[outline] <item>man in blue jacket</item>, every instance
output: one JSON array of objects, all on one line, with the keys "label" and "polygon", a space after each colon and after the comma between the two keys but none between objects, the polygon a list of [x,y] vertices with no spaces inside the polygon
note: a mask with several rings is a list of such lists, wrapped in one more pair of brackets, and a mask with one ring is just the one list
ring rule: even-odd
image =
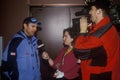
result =
[{"label": "man in blue jacket", "polygon": [[40,23],[36,18],[32,17],[28,17],[26,18],[25,18],[23,22],[23,26],[22,30],[21,30],[15,34],[11,40],[9,42],[3,54],[2,63],[2,72],[4,76],[7,76],[3,79],[6,80],[41,80],[40,65],[38,53],[39,53],[38,48],[38,42],[39,42],[37,38],[34,36],[37,30],[37,28],[40,24]]}]

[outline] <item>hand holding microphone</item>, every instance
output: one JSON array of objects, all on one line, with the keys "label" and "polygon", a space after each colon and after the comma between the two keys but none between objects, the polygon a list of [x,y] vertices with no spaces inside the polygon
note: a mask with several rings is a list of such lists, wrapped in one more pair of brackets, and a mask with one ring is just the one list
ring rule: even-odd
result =
[{"label": "hand holding microphone", "polygon": [[38,44],[37,48],[39,52],[39,54],[43,53],[45,50],[44,45],[40,39],[37,41],[37,45]]},{"label": "hand holding microphone", "polygon": [[47,52],[45,50],[42,54],[42,58],[48,60],[50,58]]}]

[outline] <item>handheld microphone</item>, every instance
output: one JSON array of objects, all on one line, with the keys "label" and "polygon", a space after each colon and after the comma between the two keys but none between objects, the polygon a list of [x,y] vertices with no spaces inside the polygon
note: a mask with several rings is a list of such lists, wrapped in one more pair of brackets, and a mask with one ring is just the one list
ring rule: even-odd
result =
[{"label": "handheld microphone", "polygon": [[37,46],[39,53],[40,54],[44,52],[45,51],[45,47],[41,40],[39,39],[37,42],[38,46]]}]

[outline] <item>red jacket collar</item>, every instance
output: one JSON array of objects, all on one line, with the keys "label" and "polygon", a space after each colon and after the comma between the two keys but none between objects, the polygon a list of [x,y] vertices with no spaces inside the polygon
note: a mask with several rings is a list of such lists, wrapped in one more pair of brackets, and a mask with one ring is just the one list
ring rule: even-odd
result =
[{"label": "red jacket collar", "polygon": [[99,22],[98,24],[94,25],[94,27],[92,31],[93,32],[97,30],[110,22],[110,18],[108,16],[106,17]]}]

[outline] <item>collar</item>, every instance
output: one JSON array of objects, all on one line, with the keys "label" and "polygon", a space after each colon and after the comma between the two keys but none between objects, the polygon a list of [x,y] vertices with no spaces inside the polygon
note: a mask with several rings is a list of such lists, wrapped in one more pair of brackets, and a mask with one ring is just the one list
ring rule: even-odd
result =
[{"label": "collar", "polygon": [[110,22],[110,18],[108,16],[103,19],[97,24],[95,24],[93,30],[90,32],[93,32],[104,26]]},{"label": "collar", "polygon": [[18,34],[27,39],[32,41],[36,40],[36,37],[35,36],[29,37],[25,34],[23,30],[20,30],[18,33]]}]

